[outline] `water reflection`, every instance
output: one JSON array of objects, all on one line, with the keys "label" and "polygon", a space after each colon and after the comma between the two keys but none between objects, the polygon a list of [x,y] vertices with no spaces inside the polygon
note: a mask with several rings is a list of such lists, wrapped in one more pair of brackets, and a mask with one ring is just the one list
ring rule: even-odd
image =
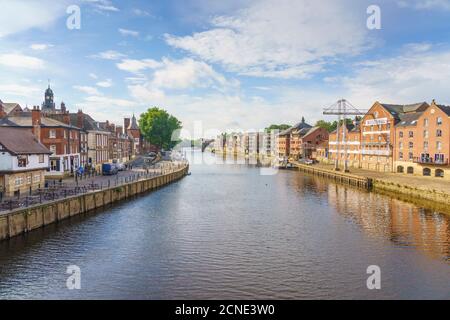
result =
[{"label": "water reflection", "polygon": [[[448,215],[417,207],[413,205],[386,196],[373,193],[364,192],[354,189],[335,185],[328,189],[328,197],[330,206],[335,207],[338,213],[350,221],[361,227],[368,236],[375,237],[381,237],[391,241],[398,246],[412,246],[432,257],[442,259],[449,262],[450,250],[450,218]],[[316,183],[323,187],[326,182],[315,179]]]}]

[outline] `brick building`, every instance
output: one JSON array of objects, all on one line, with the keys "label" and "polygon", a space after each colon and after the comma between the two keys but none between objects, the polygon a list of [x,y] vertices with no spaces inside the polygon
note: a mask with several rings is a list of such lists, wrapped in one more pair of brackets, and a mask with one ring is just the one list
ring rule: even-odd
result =
[{"label": "brick building", "polygon": [[51,151],[49,170],[46,175],[50,177],[59,177],[71,174],[80,164],[80,155],[79,151],[80,139],[80,129],[74,126],[70,125],[70,119],[68,114],[64,114],[64,122],[59,121],[48,117],[43,116],[39,107],[34,107],[31,112],[23,112],[9,116],[0,119],[0,126],[16,128],[26,128],[33,132],[41,143]]}]

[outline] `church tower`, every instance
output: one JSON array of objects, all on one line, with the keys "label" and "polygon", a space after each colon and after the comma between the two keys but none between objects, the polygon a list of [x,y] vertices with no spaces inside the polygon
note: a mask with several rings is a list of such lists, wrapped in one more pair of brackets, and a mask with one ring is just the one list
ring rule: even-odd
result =
[{"label": "church tower", "polygon": [[51,88],[49,83],[47,90],[46,88],[44,99],[45,99],[42,105],[42,111],[44,112],[48,112],[50,113],[55,112],[56,106],[54,102],[54,94]]},{"label": "church tower", "polygon": [[128,135],[132,137],[134,141],[135,154],[139,154],[141,149],[141,135],[139,126],[138,126],[136,118],[134,114],[133,115],[133,116],[127,130]]}]

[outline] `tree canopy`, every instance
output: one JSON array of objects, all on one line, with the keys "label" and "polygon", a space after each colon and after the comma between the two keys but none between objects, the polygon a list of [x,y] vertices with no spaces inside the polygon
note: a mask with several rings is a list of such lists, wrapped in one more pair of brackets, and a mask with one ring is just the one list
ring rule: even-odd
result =
[{"label": "tree canopy", "polygon": [[179,131],[182,127],[182,123],[175,117],[171,115],[166,111],[157,107],[152,107],[140,116],[139,123],[140,129],[146,140],[152,144],[157,146],[162,149],[170,150],[180,142],[179,137]]},{"label": "tree canopy", "polygon": [[276,125],[277,124],[273,124],[271,125],[264,130],[267,132],[276,131],[276,130],[280,131],[280,132],[288,129],[292,127],[291,126],[286,124]]},{"label": "tree canopy", "polygon": [[[324,120],[318,120],[315,126],[323,128],[327,130],[329,131],[327,132],[332,132],[337,129],[337,121],[329,122],[328,122]],[[348,118],[346,120],[347,125],[349,125],[353,124],[353,120]],[[360,120],[361,119],[360,117],[356,117],[356,120]],[[341,121],[341,125],[344,123],[342,119]]]}]

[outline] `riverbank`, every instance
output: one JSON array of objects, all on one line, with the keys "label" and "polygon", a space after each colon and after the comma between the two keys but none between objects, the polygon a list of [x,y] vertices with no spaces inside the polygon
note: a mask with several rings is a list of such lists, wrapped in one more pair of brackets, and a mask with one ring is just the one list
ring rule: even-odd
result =
[{"label": "riverbank", "polygon": [[189,164],[182,167],[155,177],[134,181],[117,186],[74,196],[25,208],[17,209],[0,215],[0,241],[11,238],[65,219],[116,203],[143,193],[151,191],[169,184],[185,177],[188,173],[189,169]]},{"label": "riverbank", "polygon": [[336,182],[355,186],[364,189],[380,193],[421,206],[429,208],[443,213],[450,214],[450,185],[448,182],[431,177],[413,177],[401,175],[393,173],[383,173],[360,169],[351,168],[350,174],[339,171],[335,171],[332,165],[318,164],[311,166],[293,162],[295,167],[304,172],[334,180]]}]

